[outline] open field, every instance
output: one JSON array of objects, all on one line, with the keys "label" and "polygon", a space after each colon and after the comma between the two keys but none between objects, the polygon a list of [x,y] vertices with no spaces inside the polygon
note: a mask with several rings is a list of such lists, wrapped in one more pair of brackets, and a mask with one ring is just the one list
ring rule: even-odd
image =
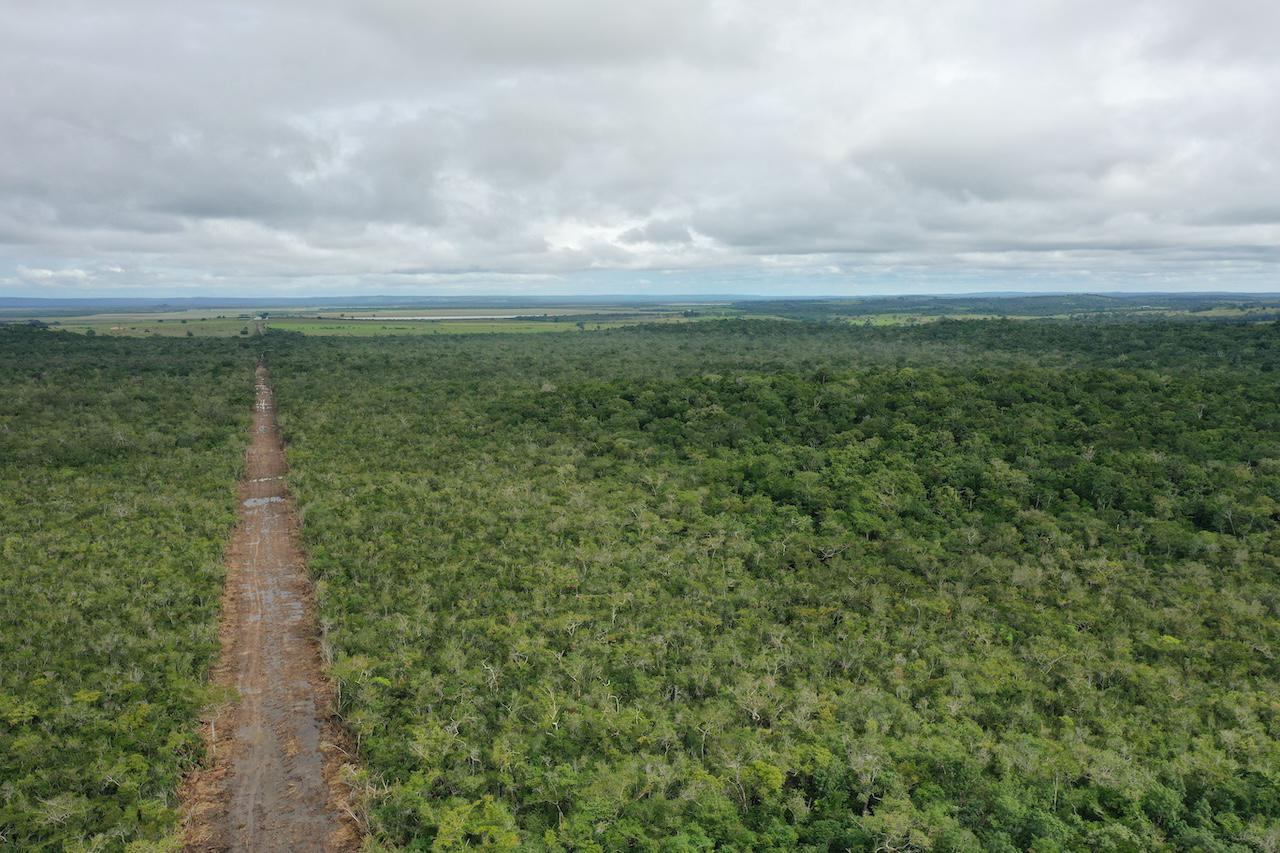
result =
[{"label": "open field", "polygon": [[461,311],[456,314],[428,318],[419,313],[404,317],[370,317],[362,319],[337,316],[270,316],[264,319],[219,315],[200,317],[152,317],[148,315],[95,315],[46,318],[58,330],[80,334],[111,335],[133,337],[230,337],[255,335],[265,328],[325,336],[355,336],[570,332],[593,331],[646,323],[680,323],[720,318],[716,316],[686,317],[674,312],[637,313],[631,310],[607,313],[548,315],[547,319],[527,319],[526,315],[482,317]]},{"label": "open field", "polygon": [[[658,316],[674,313],[679,308],[659,304],[645,305],[586,305],[569,306],[519,305],[496,308],[474,307],[444,307],[330,311],[317,312],[324,318],[407,318],[411,317],[440,319],[493,317],[503,319],[538,317],[557,317],[582,314],[623,315],[647,314]],[[727,303],[709,305],[699,304],[698,308],[703,311],[723,311],[728,307]]]},{"label": "open field", "polygon": [[[165,310],[86,314],[62,313],[34,315],[34,319],[71,332],[147,337],[248,336],[267,326],[310,335],[357,336],[567,332],[604,330],[624,325],[701,321],[716,319],[778,319],[840,322],[863,326],[914,325],[948,319],[1076,320],[1097,322],[1181,320],[1230,320],[1266,322],[1280,318],[1280,299],[1263,296],[1231,296],[1192,295],[1136,298],[1075,296],[1019,297],[904,297],[851,300],[822,300],[607,304],[464,306],[284,306],[256,307],[251,304],[213,309]],[[0,314],[10,322],[27,318],[20,309],[6,308]]]},{"label": "open field", "polygon": [[138,337],[150,336],[159,337],[231,337],[254,332],[255,324],[251,319],[245,319],[234,313],[206,315],[200,312],[190,312],[168,316],[147,314],[107,314],[80,316],[65,316],[36,318],[60,330],[83,334],[91,330],[94,334]]},{"label": "open field", "polygon": [[388,335],[442,335],[506,333],[534,333],[599,331],[627,326],[655,324],[659,325],[709,321],[721,318],[707,316],[687,317],[677,314],[627,315],[620,313],[618,319],[611,319],[609,314],[568,315],[562,320],[553,319],[537,320],[511,318],[477,319],[402,319],[398,321],[386,318],[358,320],[297,318],[271,318],[265,325],[270,328],[313,335],[374,337]]},{"label": "open field", "polygon": [[[444,320],[436,321],[420,320],[395,322],[391,320],[361,320],[272,318],[268,324],[270,328],[312,335],[334,336],[441,335],[498,333],[540,333],[581,331],[574,322],[505,320]],[[609,323],[590,323],[585,328],[593,329],[617,326]]]}]

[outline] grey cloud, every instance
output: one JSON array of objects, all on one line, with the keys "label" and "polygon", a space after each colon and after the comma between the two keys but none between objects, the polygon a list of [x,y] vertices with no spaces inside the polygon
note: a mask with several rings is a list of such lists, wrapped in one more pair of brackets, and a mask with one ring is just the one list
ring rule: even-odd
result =
[{"label": "grey cloud", "polygon": [[428,47],[451,58],[501,66],[528,66],[540,69],[645,63],[656,59],[676,59],[701,64],[730,61],[750,45],[750,35],[730,18],[717,15],[718,4],[680,0],[650,0],[644,4],[601,3],[594,0],[549,0],[535,4],[517,0],[475,0],[465,3],[423,3],[412,0],[372,0],[355,18],[357,22],[380,28],[406,50],[414,53]]},{"label": "grey cloud", "polygon": [[1280,13],[1268,4],[1195,0],[965,5],[803,0],[783,10],[759,0],[603,4],[582,0],[419,3],[402,0],[192,4],[52,0],[13,11],[0,35],[0,275],[29,289],[91,283],[163,287],[194,280],[264,288],[281,281],[372,287],[409,279],[428,285],[574,277],[593,271],[705,272],[775,281],[839,271],[857,282],[890,269],[950,270],[958,282],[986,269],[1092,280],[1174,270],[1185,279],[1236,274],[1249,286],[1271,279],[1280,256],[1280,63],[1271,44]]}]

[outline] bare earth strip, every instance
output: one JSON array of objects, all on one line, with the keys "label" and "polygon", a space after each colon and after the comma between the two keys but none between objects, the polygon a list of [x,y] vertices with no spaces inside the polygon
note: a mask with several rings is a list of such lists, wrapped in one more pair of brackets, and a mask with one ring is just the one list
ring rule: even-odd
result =
[{"label": "bare earth strip", "polygon": [[339,776],[346,757],[340,732],[329,718],[332,692],[324,674],[314,619],[311,583],[297,541],[297,523],[283,478],[286,468],[267,371],[258,367],[253,439],[247,453],[245,479],[240,483],[241,515],[228,554],[228,574],[221,630],[222,653],[214,674],[214,682],[234,689],[238,700],[220,709],[205,734],[213,759],[211,766],[192,775],[185,788],[188,851],[347,851],[359,846]]}]

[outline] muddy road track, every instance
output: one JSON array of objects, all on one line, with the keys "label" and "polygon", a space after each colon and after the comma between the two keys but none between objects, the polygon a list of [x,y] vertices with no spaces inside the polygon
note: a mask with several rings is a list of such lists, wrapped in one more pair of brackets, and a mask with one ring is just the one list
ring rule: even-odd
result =
[{"label": "muddy road track", "polygon": [[219,710],[206,729],[206,742],[214,757],[211,766],[192,775],[185,788],[188,851],[343,851],[355,849],[358,839],[344,802],[345,790],[339,781],[342,765],[352,759],[343,751],[341,733],[329,718],[332,691],[325,678],[314,621],[311,583],[297,541],[297,522],[284,480],[286,465],[266,368],[258,367],[252,441],[247,451],[245,479],[240,483],[240,516],[228,553],[228,574],[220,636],[223,650],[213,676],[216,683],[235,689],[235,700]]}]

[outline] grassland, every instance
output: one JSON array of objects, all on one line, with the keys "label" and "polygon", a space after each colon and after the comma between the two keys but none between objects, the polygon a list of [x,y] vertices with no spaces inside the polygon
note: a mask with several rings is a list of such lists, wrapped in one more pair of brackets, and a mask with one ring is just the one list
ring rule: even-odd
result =
[{"label": "grassland", "polygon": [[364,314],[357,312],[305,313],[279,313],[262,318],[255,313],[210,314],[203,312],[73,315],[35,318],[63,332],[134,337],[230,337],[255,335],[267,327],[311,335],[334,336],[359,336],[571,332],[592,331],[644,323],[686,322],[695,319],[708,319],[710,315],[691,318],[670,310],[600,309],[588,314],[539,308],[524,314],[513,314],[511,309],[477,309],[405,310]]},{"label": "grassland", "polygon": [[451,335],[464,334],[577,332],[585,330],[616,327],[619,323],[589,323],[580,328],[573,322],[533,321],[510,319],[480,320],[407,320],[397,322],[391,319],[346,320],[338,319],[285,318],[269,320],[270,328],[313,335],[349,337],[353,336],[364,337],[394,335]]},{"label": "grassland", "polygon": [[251,319],[245,319],[235,315],[217,314],[209,315],[198,312],[188,314],[175,314],[168,316],[149,314],[104,314],[37,318],[52,325],[56,329],[81,334],[91,332],[96,335],[108,335],[134,337],[231,337],[253,334],[257,324]]}]

